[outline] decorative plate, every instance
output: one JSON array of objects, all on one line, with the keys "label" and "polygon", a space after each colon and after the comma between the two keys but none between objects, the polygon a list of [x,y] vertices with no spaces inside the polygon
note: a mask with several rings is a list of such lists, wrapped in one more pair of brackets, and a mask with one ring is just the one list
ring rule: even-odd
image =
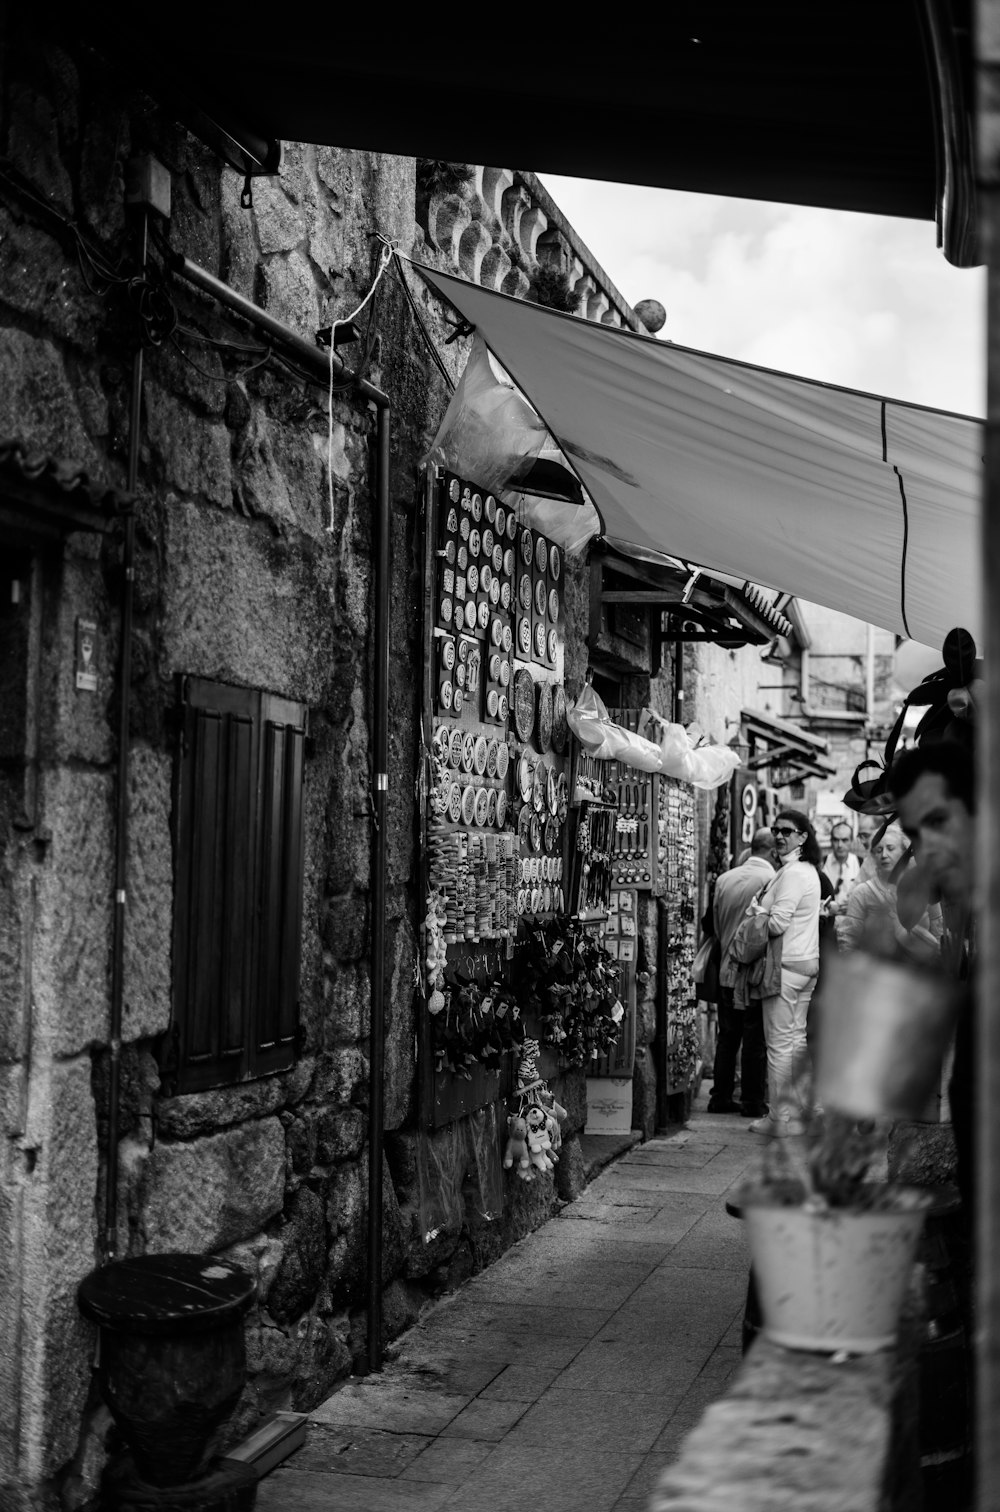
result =
[{"label": "decorative plate", "polygon": [[533,783],[531,761],[527,755],[522,755],[519,761],[517,775],[519,792],[526,805],[531,795]]},{"label": "decorative plate", "polygon": [[[464,601],[467,595],[467,579],[461,575],[454,579],[454,597],[460,600]],[[456,612],[456,624],[460,619],[464,619],[464,608]]]},{"label": "decorative plate", "polygon": [[479,582],[479,571],[475,564],[471,564],[468,569],[467,578],[468,591],[473,594],[478,590]]},{"label": "decorative plate", "polygon": [[530,837],[530,826],[533,815],[529,806],[526,803],[519,812],[517,825],[519,838],[524,841],[529,841]]},{"label": "decorative plate", "polygon": [[454,667],[456,658],[455,643],[453,639],[447,639],[442,648],[442,659],[445,669],[449,671]]},{"label": "decorative plate", "polygon": [[511,604],[511,586],[509,582],[505,580],[502,585],[500,595],[500,601],[503,609],[509,611]]},{"label": "decorative plate", "polygon": [[489,665],[489,675],[491,680],[495,682],[499,681],[500,669],[500,657],[498,653],[494,653],[490,656]]},{"label": "decorative plate", "polygon": [[529,823],[529,832],[531,848],[536,853],[540,852],[542,844],[542,828],[539,816],[535,813],[531,813]]},{"label": "decorative plate", "polygon": [[470,650],[470,644],[468,640],[460,638],[458,644],[458,659],[460,663],[464,664],[468,661]]},{"label": "decorative plate", "polygon": [[491,688],[487,695],[487,710],[488,714],[492,719],[497,716],[499,704],[499,699],[495,688]]},{"label": "decorative plate", "polygon": [[471,526],[467,515],[463,515],[460,522],[460,534],[463,541],[469,541]]},{"label": "decorative plate", "polygon": [[478,690],[481,667],[481,655],[478,646],[473,646],[468,658],[467,666],[468,670],[468,693],[473,693]]},{"label": "decorative plate", "polygon": [[534,645],[538,658],[543,659],[546,654],[546,633],[544,623],[537,622],[535,629]]},{"label": "decorative plate", "polygon": [[544,842],[545,850],[551,854],[555,849],[558,841],[559,829],[558,821],[552,815],[545,821],[544,834]]},{"label": "decorative plate", "polygon": [[545,885],[542,890],[542,912],[547,913],[552,911],[552,889],[550,885]]},{"label": "decorative plate", "polygon": [[534,605],[536,613],[540,616],[544,617],[546,610],[546,593],[545,582],[542,578],[538,578],[535,583],[534,594]]},{"label": "decorative plate", "polygon": [[518,624],[518,642],[521,653],[526,656],[530,655],[531,645],[531,631],[530,620],[526,617],[520,617]]},{"label": "decorative plate", "polygon": [[479,578],[481,587],[484,592],[488,592],[493,578],[492,569],[488,562],[485,562],[480,570]]},{"label": "decorative plate", "polygon": [[493,548],[491,560],[494,573],[499,575],[503,569],[503,548],[496,543]]},{"label": "decorative plate", "polygon": [[510,624],[504,624],[502,635],[502,650],[509,655],[513,648],[513,633]]},{"label": "decorative plate", "polygon": [[446,679],[441,683],[439,693],[439,699],[441,707],[446,711],[450,711],[452,707],[453,697],[453,685],[451,681]]},{"label": "decorative plate", "polygon": [[452,767],[458,770],[462,761],[464,749],[464,736],[462,731],[454,730],[451,735],[449,746],[449,760]]},{"label": "decorative plate", "polygon": [[541,911],[543,894],[541,888],[537,887],[531,891],[531,912],[537,914]]},{"label": "decorative plate", "polygon": [[548,614],[550,619],[554,622],[558,620],[559,608],[559,597],[557,589],[553,588],[549,591],[548,598]]},{"label": "decorative plate", "polygon": [[455,575],[453,570],[449,568],[445,568],[442,574],[442,583],[444,594],[454,595],[455,589]]},{"label": "decorative plate", "polygon": [[498,710],[498,718],[502,723],[506,724],[509,716],[509,702],[506,694],[501,694],[499,699]]},{"label": "decorative plate", "polygon": [[490,789],[487,793],[487,807],[486,824],[490,827],[494,827],[496,820],[498,796],[495,789]]},{"label": "decorative plate", "polygon": [[505,778],[509,767],[510,755],[506,740],[500,740],[498,744],[496,759],[496,775],[501,780]]},{"label": "decorative plate", "polygon": [[534,555],[536,568],[541,573],[545,573],[548,557],[548,550],[547,543],[544,537],[538,536],[535,543],[535,550]]},{"label": "decorative plate", "polygon": [[501,686],[505,688],[509,685],[510,677],[510,663],[505,659],[500,662],[499,679]]},{"label": "decorative plate", "polygon": [[522,562],[527,566],[530,566],[533,558],[533,547],[531,533],[529,530],[524,530],[521,535],[520,546]]},{"label": "decorative plate", "polygon": [[446,596],[441,599],[439,609],[439,617],[443,624],[450,624],[452,619],[453,605],[451,597]]},{"label": "decorative plate", "polygon": [[506,792],[500,791],[497,795],[495,823],[498,829],[503,829],[506,821],[508,802]]},{"label": "decorative plate", "polygon": [[497,505],[495,512],[495,520],[490,522],[495,524],[496,533],[498,538],[502,538],[505,532],[506,526],[507,514],[502,505]]},{"label": "decorative plate", "polygon": [[482,531],[481,546],[481,550],[484,557],[492,557],[494,546],[494,538],[493,531],[487,527]]},{"label": "decorative plate", "polygon": [[476,790],[470,785],[465,788],[462,796],[461,811],[462,819],[465,825],[471,826],[475,820]]},{"label": "decorative plate", "polygon": [[457,566],[460,571],[464,572],[468,564],[468,551],[464,544],[458,547],[457,556]]},{"label": "decorative plate", "polygon": [[504,625],[499,617],[494,617],[491,626],[491,640],[493,645],[499,648],[502,645]]},{"label": "decorative plate", "polygon": [[453,700],[452,711],[456,716],[460,714],[464,703],[465,696],[461,687],[456,686],[453,695]]},{"label": "decorative plate", "polygon": [[530,608],[532,600],[532,592],[530,574],[524,573],[520,578],[518,591],[520,604],[522,608],[526,609]]},{"label": "decorative plate", "polygon": [[477,774],[481,775],[485,772],[487,763],[489,743],[485,736],[481,735],[476,739],[474,751],[474,767]]},{"label": "decorative plate", "polygon": [[453,508],[449,510],[446,521],[446,530],[452,536],[458,529],[458,512]]},{"label": "decorative plate", "polygon": [[497,513],[497,505],[494,496],[488,494],[484,501],[484,512],[488,522],[492,525],[496,519]]},{"label": "decorative plate", "polygon": [[483,502],[480,494],[476,493],[472,495],[470,507],[473,519],[478,523],[481,519],[483,510]]},{"label": "decorative plate", "polygon": [[557,780],[557,816],[561,823],[565,823],[568,811],[568,782],[565,773],[560,773]]},{"label": "decorative plate", "polygon": [[534,768],[532,790],[532,806],[536,812],[541,812],[545,804],[547,781],[547,766],[543,760],[539,760]]},{"label": "decorative plate", "polygon": [[[526,742],[530,740],[534,723],[535,703],[534,685],[530,672],[522,668],[515,673],[513,685],[513,700],[515,728],[519,738]],[[521,625],[526,626],[528,621],[522,620]]]},{"label": "decorative plate", "polygon": [[457,503],[461,496],[461,487],[458,479],[453,477],[450,481],[448,487],[448,497],[452,502]]},{"label": "decorative plate", "polygon": [[517,533],[517,523],[516,518],[513,512],[509,512],[507,518],[506,531],[507,539],[512,542],[515,540]]},{"label": "decorative plate", "polygon": [[558,642],[555,628],[550,628],[548,632],[547,640],[546,644],[547,648],[547,658],[550,663],[555,663],[556,659]]},{"label": "decorative plate", "polygon": [[547,789],[546,798],[549,814],[553,816],[557,814],[559,804],[558,799],[558,791],[556,774],[553,768],[550,767],[548,772],[547,781]]},{"label": "decorative plate", "polygon": [[451,735],[448,726],[440,724],[435,731],[432,740],[432,749],[434,754],[442,763],[447,764],[449,760]]},{"label": "decorative plate", "polygon": [[447,813],[451,821],[456,823],[460,820],[462,812],[462,791],[458,782],[452,782],[449,789]]},{"label": "decorative plate", "polygon": [[488,745],[486,767],[486,775],[491,778],[495,777],[497,773],[498,741],[494,738],[489,741]]},{"label": "decorative plate", "polygon": [[464,618],[466,627],[470,630],[475,630],[477,619],[477,612],[476,605],[471,599],[464,605]]},{"label": "decorative plate", "polygon": [[471,773],[473,769],[475,760],[476,736],[469,730],[463,735],[462,766],[466,773]]},{"label": "decorative plate", "polygon": [[558,546],[552,545],[549,550],[549,569],[551,576],[554,581],[558,582],[561,574],[561,556]]},{"label": "decorative plate", "polygon": [[480,554],[481,538],[480,533],[478,529],[472,528],[469,535],[468,541],[470,556],[474,558]]},{"label": "decorative plate", "polygon": [[489,790],[482,788],[476,790],[475,801],[475,823],[481,827],[485,827],[488,821],[489,803]]},{"label": "decorative plate", "polygon": [[495,607],[498,605],[500,597],[500,584],[498,579],[492,575],[489,586],[489,596],[491,605]]},{"label": "decorative plate", "polygon": [[537,741],[539,750],[544,754],[551,750],[552,724],[552,685],[547,682],[539,682],[537,697]]},{"label": "decorative plate", "polygon": [[471,503],[471,487],[467,485],[463,487],[461,504],[464,509],[469,510]]},{"label": "decorative plate", "polygon": [[465,689],[467,674],[467,664],[460,662],[454,670],[454,681],[457,688]]},{"label": "decorative plate", "polygon": [[480,629],[486,629],[489,622],[490,612],[490,607],[487,600],[482,600],[478,606],[478,624]]}]

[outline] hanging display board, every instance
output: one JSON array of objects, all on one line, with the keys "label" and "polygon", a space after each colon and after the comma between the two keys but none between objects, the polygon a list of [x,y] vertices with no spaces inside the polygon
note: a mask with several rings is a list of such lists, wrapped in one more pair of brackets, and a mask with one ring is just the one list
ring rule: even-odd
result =
[{"label": "hanging display board", "polygon": [[[638,770],[616,761],[605,762],[607,784],[614,789],[617,811],[611,854],[612,881],[616,886],[655,892],[658,884],[658,824],[659,810],[658,791],[659,775]],[[610,718],[623,728],[638,734],[641,710],[619,708],[609,710]]]},{"label": "hanging display board", "polygon": [[696,937],[695,900],[696,894],[696,833],[694,792],[690,786],[670,778],[660,778],[658,827],[662,894],[668,921],[665,958],[659,964],[659,989],[665,1000],[667,1083],[668,1096],[689,1090],[701,1062],[699,1017],[692,972]]},{"label": "hanging display board", "polygon": [[[428,901],[425,946],[425,991],[419,1043],[422,1115],[425,1127],[435,1128],[501,1096],[509,1076],[509,1049],[517,1042],[516,1007],[509,994],[509,964],[518,935],[532,922],[553,918],[566,910],[564,830],[569,807],[566,702],[562,681],[564,630],[561,550],[473,482],[436,469],[428,475],[426,492],[424,749],[425,755],[421,830],[424,895]],[[441,985],[433,989],[427,958],[440,962]]]}]

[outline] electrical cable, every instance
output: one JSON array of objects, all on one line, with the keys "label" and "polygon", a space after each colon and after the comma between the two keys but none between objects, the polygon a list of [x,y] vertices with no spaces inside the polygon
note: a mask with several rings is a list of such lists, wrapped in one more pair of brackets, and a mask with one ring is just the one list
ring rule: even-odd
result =
[{"label": "electrical cable", "polygon": [[[377,238],[382,244],[377,270],[370,288],[358,306],[350,315],[332,320],[330,335],[329,379],[327,401],[328,434],[327,439],[327,470],[329,517],[327,532],[332,534],[335,529],[335,507],[333,469],[334,409],[334,393],[351,386],[361,377],[373,346],[373,322],[370,317],[366,331],[366,352],[358,372],[352,375],[350,385],[334,385],[334,365],[336,358],[336,333],[339,326],[347,324],[357,318],[375,294],[392,259],[393,248],[386,238],[376,233]],[[371,330],[372,340],[368,339]]]}]

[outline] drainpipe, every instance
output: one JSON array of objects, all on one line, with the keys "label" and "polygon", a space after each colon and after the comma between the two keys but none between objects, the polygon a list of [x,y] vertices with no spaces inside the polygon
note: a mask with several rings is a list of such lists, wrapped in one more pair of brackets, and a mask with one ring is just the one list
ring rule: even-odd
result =
[{"label": "drainpipe", "polygon": [[[384,1041],[386,902],[389,625],[390,583],[390,522],[389,463],[391,408],[387,395],[363,379],[355,379],[355,389],[377,409],[376,491],[373,729],[371,807],[373,827],[371,944],[370,949],[371,1003],[369,1053],[369,1181],[368,1185],[367,1366],[373,1372],[382,1365],[382,1173],[384,1134]],[[170,269],[278,341],[297,363],[322,383],[329,382],[331,354],[309,342],[193,261],[179,254],[170,259]],[[334,378],[348,382],[353,376],[335,352],[332,357]]]},{"label": "drainpipe", "polygon": [[[118,1161],[124,973],[124,943],[129,827],[129,775],[132,642],[133,638],[135,527],[133,510],[125,515],[122,560],[121,640],[118,673],[119,722],[118,739],[110,1024],[109,1028],[110,1050],[105,1215],[102,1256],[105,1263],[114,1259],[117,1248],[118,1189]],[[141,330],[132,365],[129,418],[129,441],[126,488],[134,496],[138,476],[144,353]],[[148,261],[149,210],[143,207],[138,213],[138,277],[144,277]]]}]

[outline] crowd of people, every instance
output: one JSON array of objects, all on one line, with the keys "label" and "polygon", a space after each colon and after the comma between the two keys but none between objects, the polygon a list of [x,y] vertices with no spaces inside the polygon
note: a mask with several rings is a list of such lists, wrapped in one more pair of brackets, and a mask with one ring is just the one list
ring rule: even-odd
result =
[{"label": "crowd of people", "polygon": [[[946,742],[905,752],[891,770],[892,811],[887,818],[861,813],[856,830],[850,819],[838,818],[831,827],[829,851],[824,857],[811,821],[797,808],[781,809],[728,871],[719,876],[702,926],[714,937],[715,969],[699,991],[716,1002],[718,1024],[709,1112],[742,1114],[753,1132],[783,1136],[802,1131],[792,1089],[809,1056],[810,1014],[823,978],[823,963],[830,951],[859,951],[960,977],[969,975],[972,950],[970,898],[972,846],[956,839],[963,813],[970,826],[973,810],[972,763],[968,751]],[[752,915],[766,915],[768,940],[780,940],[780,978],[772,971],[767,994],[755,998],[752,988],[742,988],[734,958],[741,924]],[[953,1080],[962,1109],[953,1109],[963,1183],[962,1120],[972,1115],[967,1030],[960,1027]]]}]

